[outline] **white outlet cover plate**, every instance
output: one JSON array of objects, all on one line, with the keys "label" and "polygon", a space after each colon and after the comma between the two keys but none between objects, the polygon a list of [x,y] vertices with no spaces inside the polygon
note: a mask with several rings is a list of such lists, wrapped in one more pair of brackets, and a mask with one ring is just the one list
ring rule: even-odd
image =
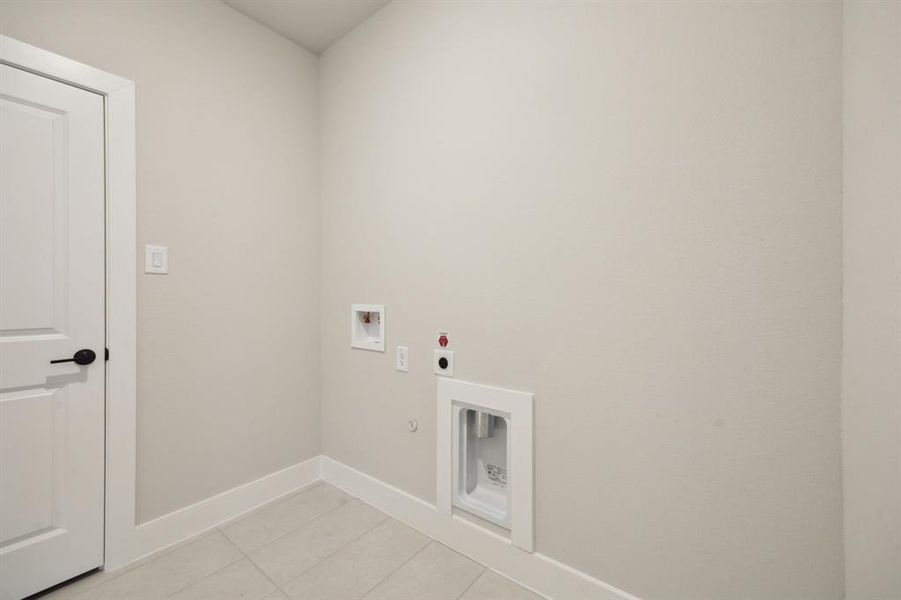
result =
[{"label": "white outlet cover plate", "polygon": [[396,370],[400,372],[408,372],[408,348],[405,346],[396,346]]},{"label": "white outlet cover plate", "polygon": [[[454,377],[454,351],[434,349],[433,364],[433,370],[436,375],[447,377]],[[438,361],[442,358],[447,358],[448,364],[446,368],[441,368]]]}]

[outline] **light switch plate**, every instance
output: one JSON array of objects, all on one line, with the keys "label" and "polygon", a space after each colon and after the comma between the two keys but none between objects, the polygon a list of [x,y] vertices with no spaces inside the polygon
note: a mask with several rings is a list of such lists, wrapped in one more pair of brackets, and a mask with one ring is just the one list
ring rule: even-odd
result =
[{"label": "light switch plate", "polygon": [[168,248],[165,246],[147,244],[145,247],[145,273],[156,274],[164,274],[168,273]]}]

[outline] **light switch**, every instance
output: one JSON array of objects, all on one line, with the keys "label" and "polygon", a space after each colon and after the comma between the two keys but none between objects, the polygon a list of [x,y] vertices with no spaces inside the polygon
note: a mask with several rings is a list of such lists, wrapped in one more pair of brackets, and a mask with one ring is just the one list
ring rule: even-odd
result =
[{"label": "light switch", "polygon": [[145,273],[158,274],[166,274],[168,271],[168,249],[166,246],[152,245],[145,245]]}]

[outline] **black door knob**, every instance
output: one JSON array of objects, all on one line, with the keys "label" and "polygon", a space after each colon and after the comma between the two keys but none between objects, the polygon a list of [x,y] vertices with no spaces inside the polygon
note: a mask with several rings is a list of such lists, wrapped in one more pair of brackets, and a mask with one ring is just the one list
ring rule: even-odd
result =
[{"label": "black door knob", "polygon": [[88,365],[95,361],[96,357],[95,352],[89,349],[83,349],[76,351],[72,358],[54,360],[50,361],[52,364],[70,362],[74,362],[80,366]]}]

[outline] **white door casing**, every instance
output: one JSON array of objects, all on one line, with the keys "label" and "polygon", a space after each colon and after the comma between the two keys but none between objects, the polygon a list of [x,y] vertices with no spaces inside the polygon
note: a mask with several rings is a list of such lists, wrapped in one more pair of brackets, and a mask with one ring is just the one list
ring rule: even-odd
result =
[{"label": "white door casing", "polygon": [[[104,255],[104,103],[103,96],[6,65],[0,65],[0,600],[17,599],[103,564],[105,320]],[[51,360],[68,358],[81,348],[93,350],[98,357],[91,365],[51,364]]]}]

